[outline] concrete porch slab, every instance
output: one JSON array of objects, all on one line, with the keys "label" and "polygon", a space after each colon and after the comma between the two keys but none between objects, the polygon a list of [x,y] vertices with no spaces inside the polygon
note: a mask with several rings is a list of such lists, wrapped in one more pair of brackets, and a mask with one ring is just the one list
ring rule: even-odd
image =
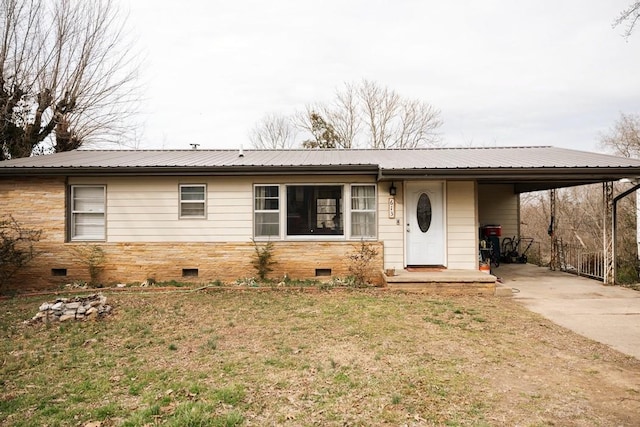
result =
[{"label": "concrete porch slab", "polygon": [[396,270],[395,275],[389,276],[383,273],[385,284],[390,290],[397,290],[437,294],[494,295],[496,290],[496,277],[490,274],[478,271],[470,270],[461,270],[443,269],[436,271],[418,271]]}]

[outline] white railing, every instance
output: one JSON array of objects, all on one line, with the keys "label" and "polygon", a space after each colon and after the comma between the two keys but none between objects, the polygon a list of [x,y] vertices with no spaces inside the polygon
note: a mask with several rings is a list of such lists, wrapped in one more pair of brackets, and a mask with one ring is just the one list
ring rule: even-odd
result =
[{"label": "white railing", "polygon": [[554,242],[557,246],[557,268],[566,272],[599,280],[604,280],[604,251],[599,251],[587,250],[580,246],[567,244],[560,239]]}]

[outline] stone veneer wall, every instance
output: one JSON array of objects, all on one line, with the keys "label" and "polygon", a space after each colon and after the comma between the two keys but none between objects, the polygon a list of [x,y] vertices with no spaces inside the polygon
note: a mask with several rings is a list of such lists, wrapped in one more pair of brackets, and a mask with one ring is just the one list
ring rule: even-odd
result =
[{"label": "stone veneer wall", "polygon": [[[255,248],[251,242],[245,243],[177,243],[173,244],[151,243],[111,244],[100,245],[106,253],[106,262],[102,280],[107,283],[118,282],[141,282],[149,278],[159,281],[177,280],[177,281],[202,283],[217,280],[232,282],[239,278],[256,277],[256,271],[252,264],[255,257]],[[360,243],[350,242],[274,242],[273,255],[274,265],[269,277],[281,278],[286,274],[293,279],[316,278],[316,269],[330,269],[333,276],[345,276],[349,274],[347,260],[348,255],[359,248]],[[183,269],[197,269],[198,277],[183,277]],[[381,255],[375,265],[376,271],[382,271]],[[382,245],[376,242],[378,252],[382,255]]]},{"label": "stone veneer wall", "polygon": [[65,239],[65,196],[66,186],[64,177],[50,177],[26,178],[0,178],[0,216],[11,215],[23,228],[42,230],[41,238],[37,246],[40,255],[12,278],[11,283],[1,284],[4,289],[19,288],[44,288],[51,285],[48,280],[51,275],[51,263],[57,260],[59,250],[63,247]]},{"label": "stone veneer wall", "polygon": [[[114,243],[100,242],[94,243],[105,251],[104,269],[99,279],[105,284],[142,282],[150,277],[158,281],[175,281],[202,283],[218,280],[229,282],[242,278],[255,276],[256,272],[252,264],[255,254],[254,246],[247,235],[247,243]],[[0,204],[3,208],[1,214],[11,214],[22,226],[44,230],[41,239],[37,246],[40,255],[22,271],[15,275],[11,282],[5,285],[5,289],[46,289],[79,280],[89,281],[88,269],[73,249],[85,243],[65,243],[65,179],[57,177],[42,178],[0,179]],[[303,279],[316,278],[316,269],[330,269],[333,276],[343,277],[348,275],[348,255],[359,249],[361,242],[298,241],[294,242],[274,241],[274,264],[270,277],[281,278],[286,274],[292,279]],[[382,242],[371,242],[379,252],[374,267],[373,283],[380,284],[383,279],[379,273],[382,269],[383,247]],[[198,277],[183,277],[183,269],[198,269]],[[66,270],[66,276],[52,275],[54,268],[59,272]]]}]

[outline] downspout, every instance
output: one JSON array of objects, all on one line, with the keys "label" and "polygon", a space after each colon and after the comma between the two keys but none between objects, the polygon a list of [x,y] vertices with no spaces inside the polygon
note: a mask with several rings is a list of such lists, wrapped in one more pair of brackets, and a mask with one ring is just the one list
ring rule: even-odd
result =
[{"label": "downspout", "polygon": [[612,250],[613,266],[612,264],[613,272],[613,285],[616,285],[617,269],[616,255],[617,237],[617,202],[640,188],[640,184],[636,184],[636,185],[620,194],[613,199],[612,219]]}]

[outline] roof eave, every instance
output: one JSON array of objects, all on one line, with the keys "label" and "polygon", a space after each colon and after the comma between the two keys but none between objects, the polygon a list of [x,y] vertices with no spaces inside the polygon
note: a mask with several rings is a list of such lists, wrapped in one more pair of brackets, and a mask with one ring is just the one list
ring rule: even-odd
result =
[{"label": "roof eave", "polygon": [[484,184],[513,184],[515,193],[521,193],[592,184],[615,181],[625,178],[631,178],[640,176],[640,167],[629,167],[619,166],[617,167],[561,168],[503,168],[459,169],[443,170],[439,169],[407,170],[385,170],[380,172],[379,179],[384,180],[400,179],[411,180],[472,180]]},{"label": "roof eave", "polygon": [[429,179],[455,179],[464,180],[469,179],[485,181],[492,180],[532,181],[539,180],[589,180],[593,179],[608,181],[629,177],[640,176],[640,167],[611,166],[607,167],[575,167],[565,168],[551,167],[529,168],[463,168],[441,169],[381,169],[382,178]]},{"label": "roof eave", "polygon": [[81,166],[75,167],[20,167],[0,168],[0,176],[135,176],[145,175],[150,176],[202,175],[219,176],[256,175],[318,174],[377,174],[378,170],[377,165],[364,165],[294,166],[283,165],[273,166],[251,166],[151,166],[87,167]]}]

